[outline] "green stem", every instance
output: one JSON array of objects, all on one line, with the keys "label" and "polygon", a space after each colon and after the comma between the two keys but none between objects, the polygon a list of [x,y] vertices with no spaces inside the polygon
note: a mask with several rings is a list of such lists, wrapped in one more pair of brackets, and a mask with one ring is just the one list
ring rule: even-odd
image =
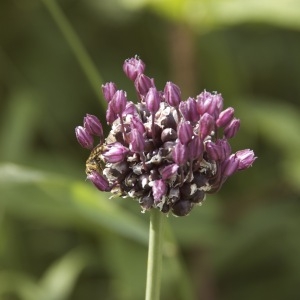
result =
[{"label": "green stem", "polygon": [[87,77],[90,84],[92,88],[96,94],[98,98],[102,101],[102,99],[100,91],[100,87],[102,83],[101,77],[93,63],[90,57],[85,49],[76,33],[73,29],[71,25],[57,3],[53,0],[42,0],[42,1],[56,23],[70,47],[78,61],[83,71]]},{"label": "green stem", "polygon": [[148,252],[147,275],[146,286],[146,293],[145,300],[159,300],[160,294],[161,275],[162,267],[162,259],[164,223],[165,215],[158,209],[152,209],[150,213],[151,213],[150,218],[149,241]]}]

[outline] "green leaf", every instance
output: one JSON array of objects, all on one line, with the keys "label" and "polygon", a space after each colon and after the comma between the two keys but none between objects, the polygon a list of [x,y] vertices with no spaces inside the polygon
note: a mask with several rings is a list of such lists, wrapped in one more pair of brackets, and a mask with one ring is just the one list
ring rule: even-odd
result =
[{"label": "green leaf", "polygon": [[121,1],[115,1],[115,4],[125,8],[133,10],[138,9],[144,6],[150,6],[159,14],[173,21],[179,21],[190,24],[196,29],[203,30],[212,29],[224,25],[236,25],[242,23],[247,23],[252,22],[259,23],[266,23],[282,27],[296,29],[300,29],[300,0],[279,0],[275,1],[265,0],[253,0],[249,1],[239,0],[165,0],[123,0]]},{"label": "green leaf", "polygon": [[27,274],[24,274],[20,272],[4,270],[0,272],[0,299],[8,299],[6,298],[2,298],[1,295],[7,295],[7,294],[11,295],[11,294],[19,296],[23,300],[41,300],[46,299],[45,297],[46,295],[42,288]]},{"label": "green leaf", "polygon": [[[80,226],[99,233],[102,229],[107,229],[121,235],[139,242],[146,245],[148,238],[148,227],[144,221],[133,213],[124,209],[116,203],[116,199],[108,199],[110,194],[97,191],[89,182],[83,183],[71,180],[65,177],[47,173],[38,170],[26,168],[12,164],[2,164],[0,167],[0,192],[2,196],[0,202],[8,211],[24,218],[32,218],[58,226]],[[137,203],[137,208],[136,213],[140,215],[140,209]],[[122,201],[134,201],[131,198]]]},{"label": "green leaf", "polygon": [[[72,187],[72,197],[77,206],[78,211],[83,215],[91,220],[124,236],[135,240],[143,244],[147,244],[148,238],[148,230],[145,222],[143,222],[133,214],[126,211],[116,204],[115,204],[113,199],[108,199],[107,193],[104,197],[99,197],[99,191],[91,188],[86,184],[76,183]],[[127,199],[123,201],[134,201],[131,199]],[[140,214],[140,208],[136,211]]]},{"label": "green leaf", "polygon": [[74,288],[76,281],[79,276],[81,271],[92,261],[88,250],[84,248],[77,248],[74,249],[52,264],[45,273],[43,277],[40,281],[41,286],[45,292],[46,296],[43,300],[62,300],[69,299],[69,296]]}]

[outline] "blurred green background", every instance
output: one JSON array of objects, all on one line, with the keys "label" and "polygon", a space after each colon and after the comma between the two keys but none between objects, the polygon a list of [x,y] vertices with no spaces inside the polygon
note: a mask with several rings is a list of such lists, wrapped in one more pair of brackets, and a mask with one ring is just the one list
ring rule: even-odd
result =
[{"label": "blurred green background", "polygon": [[239,135],[231,142],[234,150],[252,148],[258,157],[253,168],[232,177],[217,195],[209,195],[204,205],[193,210],[189,217],[177,218],[169,215],[164,252],[162,299],[187,300],[300,299],[300,83],[300,0],[294,0],[160,0],[0,0],[0,300],[78,300],[83,299],[138,300],[144,298],[149,214],[140,214],[139,204],[130,199],[108,199],[110,194],[100,193],[85,181],[85,161],[89,153],[79,146],[74,135],[74,127],[81,124],[85,113],[95,114],[104,121],[106,105],[101,95],[101,83],[108,81],[115,81],[119,88],[127,90],[130,97],[135,97],[133,86],[123,73],[122,66],[124,60],[137,54],[146,62],[148,75],[155,78],[157,87],[162,89],[166,81],[171,80],[181,87],[184,97],[195,96],[204,89],[221,92],[225,100],[225,107],[233,106],[242,123]]}]

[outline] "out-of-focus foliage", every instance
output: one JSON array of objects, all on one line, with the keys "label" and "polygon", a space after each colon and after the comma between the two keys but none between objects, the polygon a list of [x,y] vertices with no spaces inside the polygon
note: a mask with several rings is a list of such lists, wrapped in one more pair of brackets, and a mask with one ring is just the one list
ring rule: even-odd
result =
[{"label": "out-of-focus foliage", "polygon": [[92,4],[102,10],[113,11],[118,11],[121,7],[125,11],[135,11],[147,7],[151,8],[161,16],[176,22],[185,22],[192,26],[197,30],[202,31],[226,25],[235,25],[247,22],[258,22],[296,29],[300,28],[300,0],[280,0],[276,1],[264,0],[253,0],[249,1],[239,0],[150,0],[109,0],[97,1],[89,0]]},{"label": "out-of-focus foliage", "polygon": [[[101,81],[115,81],[119,88],[126,90],[131,98],[135,97],[133,87],[123,74],[121,67],[124,59],[139,54],[147,65],[147,72],[161,89],[167,80],[178,80],[185,96],[192,96],[205,88],[210,91],[217,90],[223,94],[226,106],[235,106],[237,117],[241,117],[241,130],[232,143],[233,149],[252,148],[259,157],[252,168],[231,178],[217,195],[209,196],[203,206],[195,209],[188,218],[177,218],[169,215],[165,246],[162,299],[231,299],[299,299],[300,269],[300,84],[300,1],[188,0],[184,1],[92,0],[42,0],[5,0],[0,3],[0,300],[129,299],[142,299],[144,294],[147,254],[148,214],[140,214],[139,205],[132,199],[109,199],[109,194],[97,192],[89,182],[85,182],[84,165],[88,152],[80,148],[74,136],[74,127],[81,124],[85,113],[97,114],[104,121],[106,104],[101,100]],[[58,3],[56,14],[45,4]]]}]

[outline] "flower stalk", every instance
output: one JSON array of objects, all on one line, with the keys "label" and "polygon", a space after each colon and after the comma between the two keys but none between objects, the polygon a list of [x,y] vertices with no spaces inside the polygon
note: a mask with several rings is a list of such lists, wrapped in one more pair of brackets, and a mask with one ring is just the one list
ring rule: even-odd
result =
[{"label": "flower stalk", "polygon": [[162,267],[163,243],[165,215],[158,210],[152,209],[150,212],[150,217],[149,240],[148,253],[147,270],[146,287],[145,300],[159,300],[160,296],[161,277]]}]

